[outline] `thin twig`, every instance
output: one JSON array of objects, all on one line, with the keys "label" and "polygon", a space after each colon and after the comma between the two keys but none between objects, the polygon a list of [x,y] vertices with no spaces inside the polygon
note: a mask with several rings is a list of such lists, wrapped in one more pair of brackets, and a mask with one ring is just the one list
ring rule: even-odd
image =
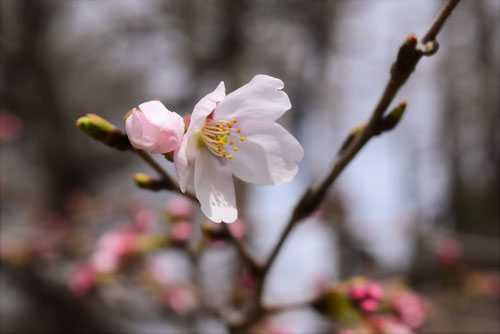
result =
[{"label": "thin twig", "polygon": [[195,202],[198,202],[195,195],[191,191],[187,191],[184,193],[180,190],[176,183],[170,176],[163,167],[156,162],[149,154],[142,150],[134,149],[132,150],[139,156],[161,175],[162,181],[165,185],[164,189],[176,192],[190,199]]},{"label": "thin twig", "polygon": [[[333,167],[328,175],[316,186],[307,190],[296,205],[292,215],[271,254],[261,269],[258,279],[257,298],[256,309],[251,312],[245,323],[241,324],[240,329],[244,330],[260,319],[266,310],[262,301],[264,284],[268,273],[288,236],[297,222],[306,217],[314,211],[324,199],[329,188],[348,164],[376,132],[377,126],[400,88],[406,81],[424,53],[417,49],[417,39],[415,35],[410,35],[400,49],[396,60],[391,69],[391,75],[382,95],[373,112],[364,130],[355,136],[350,145],[345,149],[340,151],[335,158]],[[442,10],[421,42],[426,43],[434,40],[444,23],[460,0],[449,0],[445,5]]]},{"label": "thin twig", "polygon": [[244,262],[255,275],[262,267],[262,266],[249,251],[247,246],[245,245],[243,241],[235,237],[230,229],[227,224],[223,224],[223,228],[224,228],[235,247],[238,253],[242,258]]}]

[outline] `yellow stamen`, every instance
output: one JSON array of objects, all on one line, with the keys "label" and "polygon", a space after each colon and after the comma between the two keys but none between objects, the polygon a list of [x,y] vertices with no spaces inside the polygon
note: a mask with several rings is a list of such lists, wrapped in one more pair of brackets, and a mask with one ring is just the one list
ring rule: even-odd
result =
[{"label": "yellow stamen", "polygon": [[240,133],[241,131],[241,129],[237,129],[237,132]]},{"label": "yellow stamen", "polygon": [[226,154],[226,150],[223,150],[221,151],[224,156]]},{"label": "yellow stamen", "polygon": [[233,149],[234,151],[238,151],[238,147],[234,147]]},{"label": "yellow stamen", "polygon": [[246,140],[245,139],[245,137],[243,136],[239,139],[242,141]]},{"label": "yellow stamen", "polygon": [[231,126],[231,123],[230,122],[226,122],[227,126]]},{"label": "yellow stamen", "polygon": [[232,122],[235,123],[237,122],[237,119],[235,118],[233,118]]},{"label": "yellow stamen", "polygon": [[229,144],[232,145],[233,145],[233,141],[230,141]]},{"label": "yellow stamen", "polygon": [[223,132],[224,131],[222,126],[221,129],[220,127],[218,131],[220,132]]},{"label": "yellow stamen", "polygon": [[222,146],[223,145],[225,144],[224,141],[220,140],[219,140],[218,144]]},{"label": "yellow stamen", "polygon": [[230,135],[230,131],[228,130],[226,130],[225,133],[226,135]]},{"label": "yellow stamen", "polygon": [[230,159],[234,158],[232,157],[234,156],[230,154],[228,157]]}]

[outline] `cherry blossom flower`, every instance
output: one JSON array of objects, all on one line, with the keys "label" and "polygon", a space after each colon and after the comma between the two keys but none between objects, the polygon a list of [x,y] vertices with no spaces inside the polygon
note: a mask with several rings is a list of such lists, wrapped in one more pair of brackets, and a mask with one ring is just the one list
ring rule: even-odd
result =
[{"label": "cherry blossom flower", "polygon": [[191,117],[189,127],[180,147],[175,154],[174,163],[178,174],[180,189],[184,191],[193,178],[196,195],[206,216],[215,222],[233,223],[237,218],[237,213],[234,186],[232,175],[246,182],[262,185],[276,185],[291,181],[298,171],[297,163],[303,158],[303,150],[299,142],[286,130],[275,121],[292,107],[286,93],[280,90],[284,85],[281,80],[265,75],[257,75],[247,84],[226,96],[224,83],[222,81],[215,90],[201,99],[195,107]]},{"label": "cherry blossom flower", "polygon": [[160,101],[155,100],[143,103],[138,108],[134,108],[131,115],[126,119],[126,132],[131,143],[136,148],[146,150],[155,153],[165,153],[176,150],[181,143],[184,132],[184,122],[181,116],[174,112],[169,111]]}]

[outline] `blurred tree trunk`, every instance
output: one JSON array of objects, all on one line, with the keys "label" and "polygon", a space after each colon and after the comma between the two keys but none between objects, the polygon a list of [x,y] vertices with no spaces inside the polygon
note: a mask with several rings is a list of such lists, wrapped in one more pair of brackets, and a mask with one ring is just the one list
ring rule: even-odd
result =
[{"label": "blurred tree trunk", "polygon": [[[499,71],[498,54],[495,54],[494,32],[498,27],[499,14],[489,9],[486,1],[464,2],[469,8],[462,15],[470,16],[474,25],[474,44],[468,46],[465,53],[470,60],[459,57],[444,57],[444,64],[449,70],[445,71],[444,81],[448,84],[443,84],[444,108],[443,129],[442,133],[449,169],[449,204],[445,215],[456,229],[462,232],[469,232],[490,234],[499,232],[500,185],[499,142],[498,134],[499,114],[498,85]],[[464,32],[459,29],[449,29],[457,37]],[[463,48],[460,53],[465,54]]]},{"label": "blurred tree trunk", "polygon": [[85,184],[86,172],[77,161],[69,146],[70,138],[75,131],[73,122],[69,123],[65,118],[58,95],[55,75],[49,65],[51,57],[49,30],[52,20],[60,3],[56,1],[30,0],[22,0],[17,3],[11,1],[8,5],[12,6],[17,22],[20,38],[13,36],[7,36],[6,41],[7,47],[3,47],[5,56],[5,76],[7,80],[2,96],[2,100],[6,108],[15,112],[24,120],[27,137],[35,144],[34,150],[37,154],[36,160],[42,161],[42,166],[31,166],[34,169],[42,168],[50,186],[46,190],[46,204],[53,209],[62,209],[64,198],[68,191]]}]

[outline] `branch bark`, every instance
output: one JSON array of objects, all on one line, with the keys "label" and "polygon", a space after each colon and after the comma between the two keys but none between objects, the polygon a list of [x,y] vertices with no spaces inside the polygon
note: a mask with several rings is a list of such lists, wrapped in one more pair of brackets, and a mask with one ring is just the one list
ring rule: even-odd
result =
[{"label": "branch bark", "polygon": [[198,201],[195,195],[190,191],[182,192],[175,181],[171,177],[162,166],[157,163],[149,154],[142,150],[132,149],[133,151],[147,163],[161,176],[161,182],[163,186],[163,189],[176,192],[184,196],[197,203]]}]

